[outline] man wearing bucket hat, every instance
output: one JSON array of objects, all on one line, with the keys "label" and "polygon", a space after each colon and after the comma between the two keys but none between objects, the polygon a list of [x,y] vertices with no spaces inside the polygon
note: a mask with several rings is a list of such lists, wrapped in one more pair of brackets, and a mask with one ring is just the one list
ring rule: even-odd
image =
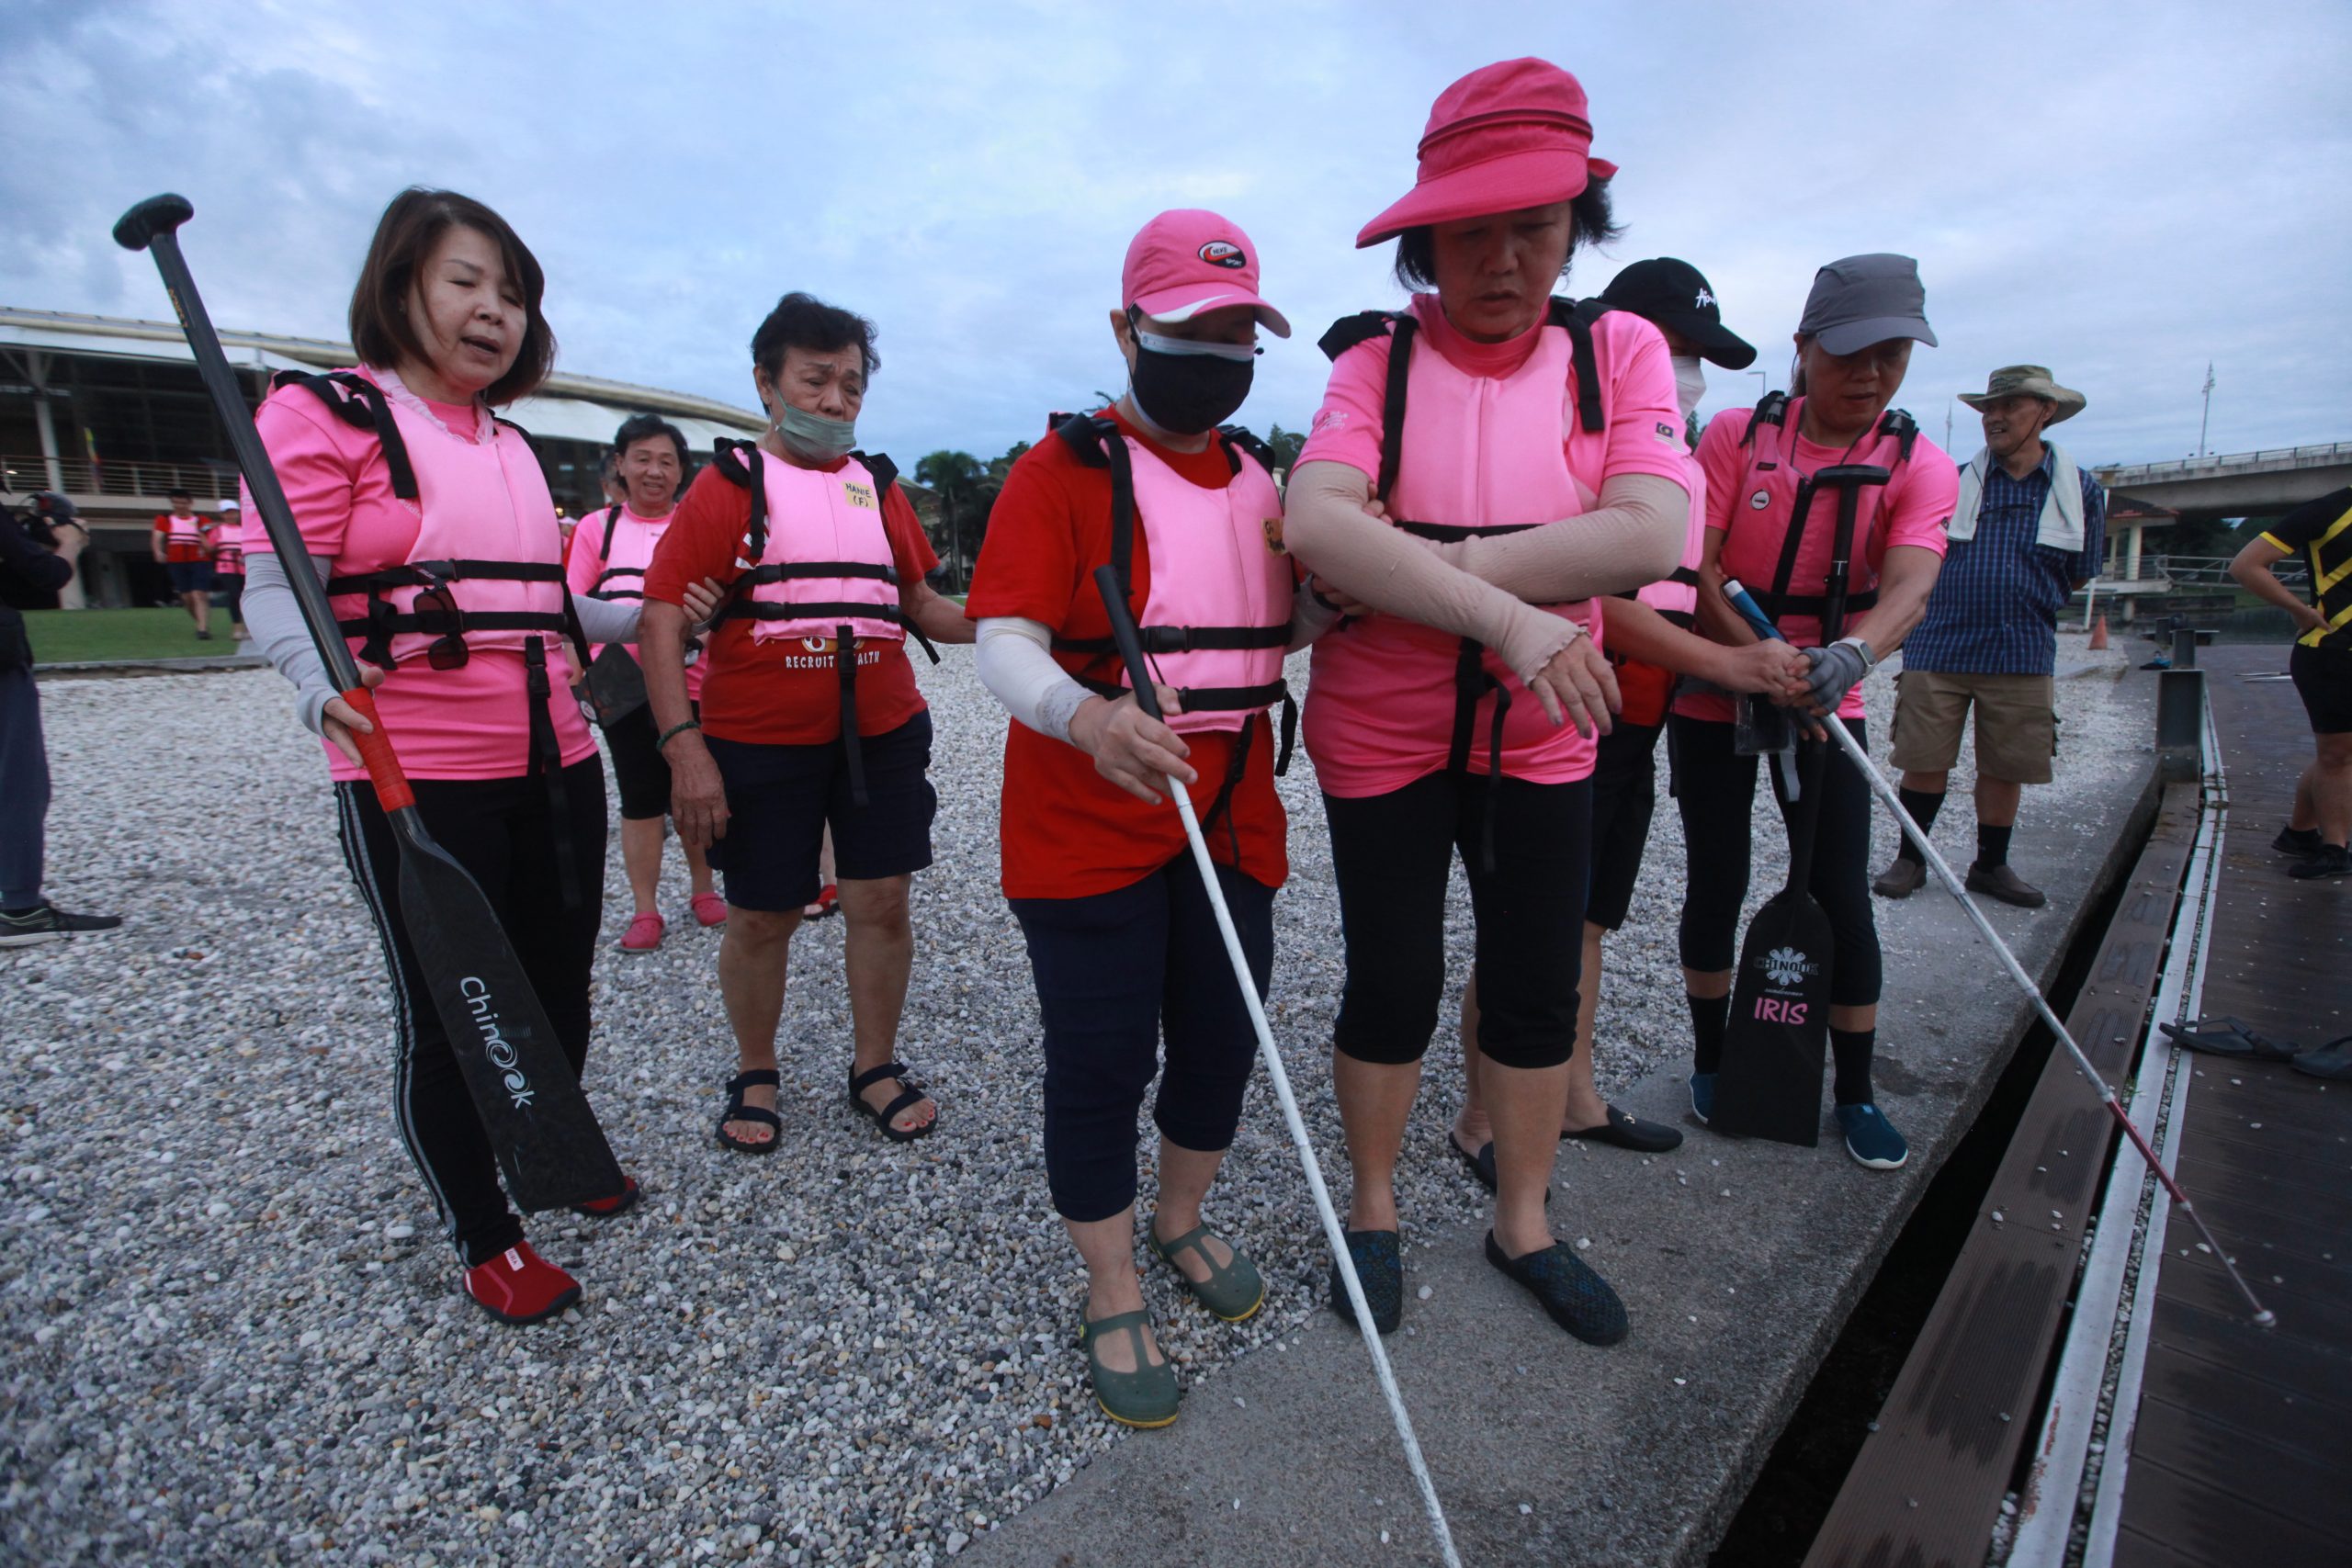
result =
[{"label": "man wearing bucket hat", "polygon": [[1688,538],[1684,446],[1668,348],[1656,327],[1629,311],[1589,317],[1552,293],[1576,248],[1613,233],[1607,183],[1615,166],[1594,158],[1585,89],[1558,65],[1524,58],[1473,71],[1439,96],[1420,142],[1416,186],[1358,234],[1359,248],[1396,239],[1396,276],[1414,295],[1409,310],[1347,317],[1322,338],[1333,375],[1290,484],[1284,528],[1290,547],[1328,592],[1373,611],[1317,641],[1304,729],[1324,797],[1346,950],[1346,981],[1334,1034],[1334,1080],[1353,1170],[1348,1246],[1378,1327],[1394,1328],[1402,1311],[1403,1278],[1394,1173],[1444,983],[1444,900],[1456,850],[1465,863],[1475,918],[1481,1085],[1492,1125],[1498,1191],[1485,1255],[1571,1334],[1611,1344],[1628,1332],[1623,1306],[1605,1281],[1552,1234],[1545,1206],[1577,1045],[1577,970],[1589,871],[1595,738],[1609,729],[1618,685],[1600,649],[1602,595],[1640,588],[1674,571]]},{"label": "man wearing bucket hat", "polygon": [[[2074,592],[2097,573],[2104,553],[2105,491],[2043,433],[2086,407],[2084,395],[2055,383],[2046,367],[2016,364],[1992,372],[1984,393],[1959,395],[1981,414],[1986,444],[1962,471],[1947,558],[1920,625],[1906,644],[1892,736],[1892,765],[1903,771],[1901,798],[1923,831],[1937,818],[1971,706],[1974,709],[1976,856],[1965,878],[1968,889],[2024,908],[2041,908],[2047,899],[2007,863],[2023,784],[2049,783],[2056,743],[2053,685],[2056,616]],[[1925,883],[1926,870],[1920,852],[1905,838],[1894,863],[1872,883],[1880,896],[1904,898]]]},{"label": "man wearing bucket hat", "polygon": [[[1265,710],[1286,701],[1281,665],[1294,637],[1295,574],[1283,549],[1271,452],[1228,421],[1250,390],[1260,329],[1287,338],[1288,321],[1259,294],[1259,253],[1239,226],[1214,212],[1177,209],[1151,219],[1130,244],[1110,326],[1128,374],[1128,390],[1104,409],[1064,419],[1012,466],[995,507],[965,613],[977,623],[978,675],[1009,713],[1001,813],[1001,884],[1024,935],[1042,1021],[1044,1157],[1050,1197],[1089,1272],[1080,1338],[1097,1403],[1120,1424],[1156,1428],[1177,1416],[1178,1380],[1152,1331],[1135,1267],[1137,1115],[1157,1073],[1158,1183],[1147,1244],[1206,1312],[1227,1323],[1255,1315],[1264,1287],[1245,1251],[1204,1219],[1202,1207],[1236,1132],[1256,1049],[1253,1028],[1180,817],[1160,796],[1171,776],[1191,792],[1219,885],[1261,997],[1272,975],[1272,899],[1287,874],[1285,812],[1274,790],[1279,743]],[[1152,663],[1165,720],[1147,715],[1133,696],[1094,573],[1108,565],[1120,576]]]},{"label": "man wearing bucket hat", "polygon": [[[1953,465],[1894,403],[1916,344],[1936,345],[1915,260],[1883,252],[1842,258],[1818,269],[1799,323],[1790,391],[1770,393],[1752,410],[1727,410],[1710,422],[1696,454],[1706,479],[1708,528],[1697,615],[1711,637],[1739,646],[1758,637],[1724,597],[1723,583],[1736,578],[1812,663],[1804,708],[1864,738],[1863,677],[1916,627],[1937,578],[1957,485]],[[1748,885],[1757,756],[1741,753],[1732,698],[1685,687],[1668,721],[1688,869],[1679,942],[1695,1039],[1690,1106],[1697,1120],[1709,1122],[1732,1009],[1735,941]],[[1869,889],[1871,795],[1865,780],[1839,750],[1829,750],[1807,807],[1775,788],[1785,823],[1818,812],[1806,888],[1828,917],[1831,955],[1826,1035],[1835,1065],[1834,1113],[1849,1156],[1871,1170],[1900,1168],[1908,1146],[1875,1102],[1871,1071],[1883,964]],[[1876,468],[1884,481],[1816,497],[1815,478]],[[1843,581],[1832,581],[1848,518]]]}]

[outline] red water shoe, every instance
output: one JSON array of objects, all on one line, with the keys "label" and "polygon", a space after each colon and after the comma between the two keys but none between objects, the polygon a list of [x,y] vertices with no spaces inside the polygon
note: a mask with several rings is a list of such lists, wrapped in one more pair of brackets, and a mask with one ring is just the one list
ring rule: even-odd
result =
[{"label": "red water shoe", "polygon": [[465,1292],[494,1317],[513,1325],[534,1324],[560,1313],[581,1299],[581,1286],[569,1273],[541,1258],[527,1242],[520,1242],[496,1257],[466,1271],[462,1282]]},{"label": "red water shoe", "polygon": [[624,1188],[616,1194],[610,1197],[572,1205],[573,1212],[588,1218],[607,1218],[620,1213],[635,1205],[641,1197],[641,1189],[635,1179],[624,1174]]}]

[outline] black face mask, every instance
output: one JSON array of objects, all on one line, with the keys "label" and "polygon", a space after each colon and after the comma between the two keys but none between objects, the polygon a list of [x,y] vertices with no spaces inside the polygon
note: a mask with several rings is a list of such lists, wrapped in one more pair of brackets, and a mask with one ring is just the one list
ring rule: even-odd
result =
[{"label": "black face mask", "polygon": [[1245,402],[1252,385],[1255,363],[1202,355],[1176,355],[1159,352],[1139,344],[1131,378],[1132,393],[1140,411],[1151,423],[1170,434],[1192,435],[1204,434],[1228,419]]}]

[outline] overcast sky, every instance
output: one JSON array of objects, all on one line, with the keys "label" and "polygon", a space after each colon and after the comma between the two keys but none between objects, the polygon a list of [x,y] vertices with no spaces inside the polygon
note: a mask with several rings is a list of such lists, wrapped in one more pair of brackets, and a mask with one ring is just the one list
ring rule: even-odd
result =
[{"label": "overcast sky", "polygon": [[[911,460],[940,446],[995,454],[1122,376],[1105,321],[1130,234],[1161,208],[1209,205],[1243,225],[1265,256],[1264,289],[1300,330],[1264,355],[1245,421],[1304,427],[1325,378],[1312,339],[1337,315],[1398,301],[1386,248],[1355,253],[1354,231],[1408,186],[1429,103],[1456,75],[1498,58],[1538,53],[1580,76],[1628,233],[1611,252],[1579,255],[1566,290],[1589,295],[1627,261],[1673,254],[1700,265],[1778,386],[1786,384],[1789,337],[1816,265],[1860,250],[1916,254],[1941,347],[1917,351],[1900,400],[1939,441],[1952,409],[1963,455],[1980,439],[1952,396],[2007,361],[2042,361],[2090,400],[2064,437],[2086,461],[2177,458],[2195,448],[2206,362],[2216,369],[2210,445],[2220,452],[2351,437],[2352,6],[2319,5],[1522,4],[954,5],[356,5],[12,0],[0,16],[12,93],[0,148],[0,304],[157,319],[169,315],[150,261],[116,249],[107,230],[132,200],[172,188],[197,206],[183,243],[220,325],[342,339],[350,284],[383,203],[410,183],[454,186],[501,209],[541,258],[562,368],[752,403],[749,333],[780,292],[803,288],[876,320],[884,365],[865,406],[863,444]],[[1754,400],[1758,379],[1714,369],[1706,410]]]}]

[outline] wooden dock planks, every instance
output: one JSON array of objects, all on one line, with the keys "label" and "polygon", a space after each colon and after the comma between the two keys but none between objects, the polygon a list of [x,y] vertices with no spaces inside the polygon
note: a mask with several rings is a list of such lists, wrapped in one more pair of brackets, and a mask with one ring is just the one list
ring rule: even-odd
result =
[{"label": "wooden dock planks", "polygon": [[[2276,1329],[2255,1328],[2221,1271],[2178,1224],[2168,1234],[2117,1539],[2117,1568],[2209,1568],[2352,1562],[2352,1084],[2325,1084],[2281,1066],[2205,1057],[2199,1060],[2181,1134],[2181,1177],[2216,1233],[2278,1316]],[[2238,674],[2283,665],[2283,649],[2217,647],[2202,653],[2231,794],[2231,817],[2202,1008],[2309,1046],[2352,1031],[2352,885],[2292,880],[2268,843],[2312,746],[2301,707],[2285,682],[2244,683]]]},{"label": "wooden dock planks", "polygon": [[[2117,1135],[2111,1120],[2064,1051],[2054,1048],[1979,1213],[1978,1222],[1806,1559],[1807,1568],[1975,1567],[1982,1563],[2021,1448],[2036,1430],[2036,1399],[2076,1271],[2086,1214]],[[2066,1021],[2069,1031],[2111,1082],[2130,1062],[2154,988],[2197,826],[2199,790],[2194,784],[2165,788],[2154,829]]]}]

